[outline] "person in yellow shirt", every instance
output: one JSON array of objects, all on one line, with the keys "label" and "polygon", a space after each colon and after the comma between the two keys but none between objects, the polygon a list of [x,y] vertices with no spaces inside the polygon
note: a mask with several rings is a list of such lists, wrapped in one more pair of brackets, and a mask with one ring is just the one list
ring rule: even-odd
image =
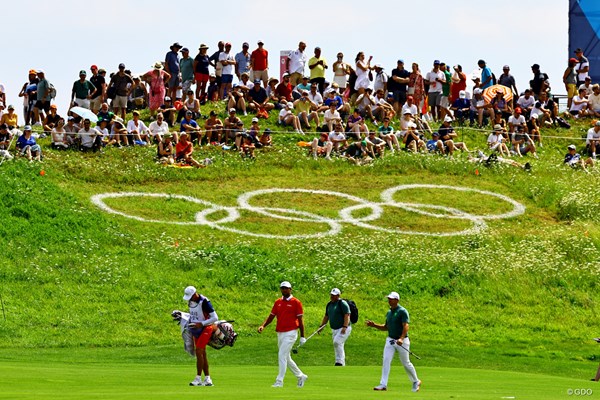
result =
[{"label": "person in yellow shirt", "polygon": [[10,128],[8,129],[12,129],[18,126],[18,116],[14,111],[14,106],[9,104],[8,108],[8,112],[2,115],[2,117],[0,120],[0,126],[1,124],[5,124]]},{"label": "person in yellow shirt", "polygon": [[311,58],[308,63],[310,71],[310,79],[311,83],[318,83],[319,93],[323,94],[325,79],[325,71],[328,67],[327,63],[325,59],[321,57],[321,47],[316,47],[314,51],[314,57]]}]

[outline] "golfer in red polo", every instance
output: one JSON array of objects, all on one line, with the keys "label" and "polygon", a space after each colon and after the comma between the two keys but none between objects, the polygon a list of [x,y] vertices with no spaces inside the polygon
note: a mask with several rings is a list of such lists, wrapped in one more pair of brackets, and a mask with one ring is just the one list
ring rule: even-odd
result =
[{"label": "golfer in red polo", "polygon": [[297,338],[297,330],[300,329],[300,346],[306,342],[304,335],[303,309],[302,303],[291,294],[292,290],[292,286],[289,282],[285,281],[280,284],[280,288],[282,295],[275,303],[269,315],[262,325],[257,329],[260,334],[277,316],[276,330],[278,337],[278,351],[279,372],[273,387],[283,387],[283,380],[288,366],[297,379],[297,387],[303,387],[308,376],[301,371],[291,357],[292,348]]}]

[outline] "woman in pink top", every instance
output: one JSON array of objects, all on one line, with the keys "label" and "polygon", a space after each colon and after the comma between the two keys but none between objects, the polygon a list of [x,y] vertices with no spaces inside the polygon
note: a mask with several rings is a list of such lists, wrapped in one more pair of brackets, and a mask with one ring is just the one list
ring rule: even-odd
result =
[{"label": "woman in pink top", "polygon": [[149,107],[151,115],[154,116],[157,111],[164,102],[164,98],[166,93],[165,82],[171,78],[170,74],[163,70],[163,66],[161,62],[156,62],[152,70],[143,75],[143,79],[150,84],[149,99]]},{"label": "woman in pink top", "polygon": [[408,94],[413,96],[414,102],[417,106],[420,113],[423,106],[422,102],[424,97],[424,80],[422,75],[419,69],[419,65],[416,63],[412,63],[412,71],[409,77],[408,90]]}]

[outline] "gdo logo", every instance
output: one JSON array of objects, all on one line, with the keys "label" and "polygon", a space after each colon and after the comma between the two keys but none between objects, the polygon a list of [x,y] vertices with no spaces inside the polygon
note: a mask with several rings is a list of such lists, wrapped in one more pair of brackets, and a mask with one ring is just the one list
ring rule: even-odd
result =
[{"label": "gdo logo", "polygon": [[571,395],[578,396],[589,396],[593,395],[593,390],[590,388],[578,388],[574,389],[568,388],[567,393],[570,397]]}]

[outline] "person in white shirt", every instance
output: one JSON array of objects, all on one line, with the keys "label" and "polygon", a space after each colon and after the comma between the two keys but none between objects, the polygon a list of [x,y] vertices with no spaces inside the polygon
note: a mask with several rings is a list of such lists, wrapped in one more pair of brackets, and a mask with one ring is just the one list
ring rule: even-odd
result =
[{"label": "person in white shirt", "polygon": [[278,118],[278,124],[286,126],[291,126],[295,129],[297,133],[304,134],[301,128],[300,121],[298,117],[294,115],[293,111],[294,107],[293,103],[287,102],[284,108],[280,112]]},{"label": "person in white shirt", "polygon": [[584,84],[585,80],[589,75],[589,69],[590,65],[588,59],[583,55],[583,51],[581,48],[577,48],[574,52],[578,61],[578,63],[575,68],[575,72],[577,73],[577,78],[578,84]]},{"label": "person in white shirt", "polygon": [[101,136],[99,136],[99,132],[94,128],[91,128],[91,122],[89,119],[85,119],[83,123],[84,127],[78,131],[78,136],[80,137],[81,149],[83,151],[91,150],[96,151],[100,150],[101,142]]},{"label": "person in white shirt", "polygon": [[299,83],[304,75],[304,71],[307,60],[308,62],[308,57],[304,51],[306,47],[306,43],[302,41],[298,44],[298,49],[289,53],[286,60],[286,69],[290,76],[290,84],[294,87]]},{"label": "person in white shirt", "polygon": [[139,117],[140,116],[138,111],[134,110],[132,114],[133,119],[128,122],[127,126],[128,138],[130,143],[144,146],[148,144],[148,129],[144,123]]},{"label": "person in white shirt", "polygon": [[586,89],[586,93],[588,96],[592,94],[592,84],[591,77],[589,76],[587,76],[584,81],[584,83],[578,86],[578,89],[584,88]]},{"label": "person in white shirt", "polygon": [[225,45],[225,50],[219,54],[219,62],[222,66],[221,77],[221,83],[219,95],[220,100],[224,98],[226,94],[228,94],[231,89],[234,75],[236,62],[234,56],[230,54],[231,49],[232,45],[228,41]]},{"label": "person in white shirt", "polygon": [[[148,129],[150,132],[150,134],[155,143],[158,143],[162,141],[162,138],[165,133],[169,132],[169,128],[168,123],[164,121],[164,117],[162,113],[157,113],[157,120],[150,123]],[[177,134],[175,135],[174,140],[176,144],[178,139]]]},{"label": "person in white shirt", "polygon": [[494,131],[488,136],[487,143],[490,150],[494,152],[498,152],[501,156],[505,157],[509,157],[510,153],[508,148],[504,142],[505,140],[503,135],[503,131],[502,126],[498,124],[494,126]]},{"label": "person in white shirt", "polygon": [[527,127],[525,118],[522,114],[520,107],[516,107],[512,115],[508,119],[509,132],[522,131],[527,132]]},{"label": "person in white shirt", "polygon": [[328,137],[328,139],[332,144],[333,149],[341,152],[347,147],[348,143],[347,139],[342,130],[342,125],[339,123],[335,125],[335,129],[331,131]]},{"label": "person in white shirt", "polygon": [[521,108],[524,114],[529,114],[533,108],[533,107],[535,103],[535,99],[532,95],[531,89],[526,89],[524,93],[524,95],[520,96],[517,101],[517,105]]},{"label": "person in white shirt", "polygon": [[414,104],[414,99],[412,95],[408,95],[406,103],[402,106],[401,114],[403,115],[408,111],[410,112],[412,116],[418,117],[419,113],[418,108],[416,104]]},{"label": "person in white shirt", "polygon": [[388,77],[383,68],[380,64],[376,64],[374,67],[375,74],[374,79],[374,85],[373,87],[375,92],[382,90],[384,93],[384,97],[388,96],[387,95],[387,87]]},{"label": "person in white shirt", "polygon": [[592,87],[592,93],[587,96],[588,100],[588,105],[587,103],[589,113],[593,117],[600,117],[600,85],[594,84]]},{"label": "person in white shirt", "polygon": [[432,116],[435,120],[439,120],[441,112],[440,108],[442,93],[442,84],[446,82],[444,73],[440,69],[440,61],[435,59],[432,71],[428,72],[425,77],[425,83],[429,85],[428,100],[430,107],[430,111]]},{"label": "person in white shirt", "polygon": [[376,104],[377,102],[374,96],[372,96],[372,88],[366,88],[363,94],[360,94],[357,98],[355,103],[360,112],[362,116],[370,118],[375,123],[376,120],[372,113],[372,109]]},{"label": "person in white shirt", "polygon": [[582,118],[588,116],[588,109],[589,103],[588,99],[585,94],[585,89],[580,89],[578,94],[572,98],[571,106],[569,109],[569,113],[576,118]]},{"label": "person in white shirt", "polygon": [[341,123],[341,118],[339,113],[336,108],[337,106],[335,102],[331,102],[329,105],[329,109],[325,111],[324,116],[324,122],[327,127],[329,131],[333,131],[335,126]]},{"label": "person in white shirt", "polygon": [[589,155],[592,159],[596,159],[596,155],[600,150],[600,121],[596,121],[595,126],[588,130],[586,142],[586,147]]}]

